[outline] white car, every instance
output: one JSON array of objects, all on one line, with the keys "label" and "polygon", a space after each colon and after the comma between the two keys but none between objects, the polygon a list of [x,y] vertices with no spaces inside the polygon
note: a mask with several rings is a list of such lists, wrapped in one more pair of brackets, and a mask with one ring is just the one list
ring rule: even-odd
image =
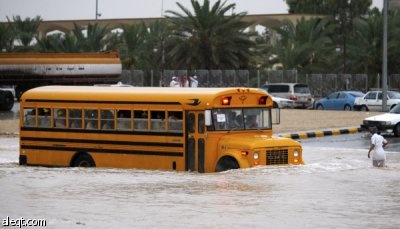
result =
[{"label": "white car", "polygon": [[272,96],[273,103],[273,107],[276,108],[294,108],[295,104],[294,106],[294,101],[289,99],[278,97]]},{"label": "white car", "polygon": [[293,104],[294,108],[311,108],[313,107],[314,99],[311,94],[309,88],[307,84],[297,83],[269,83],[262,86],[260,88],[266,91],[273,96],[289,99],[293,101]]},{"label": "white car", "polygon": [[[293,100],[288,99],[280,97],[278,97],[274,96],[269,93],[273,101],[273,108],[294,108],[295,106],[295,104]],[[260,88],[260,90],[265,91],[268,93],[267,89],[263,87]]]},{"label": "white car", "polygon": [[[368,91],[363,97],[359,97],[355,99],[353,108],[355,109],[353,110],[364,111],[382,111],[382,91]],[[400,102],[400,92],[394,91],[388,91],[387,94],[387,109],[384,111],[387,111],[391,109]]]},{"label": "white car", "polygon": [[400,104],[399,104],[395,106],[387,113],[383,114],[369,117],[364,119],[362,124],[361,127],[367,129],[371,127],[377,127],[380,131],[389,133],[393,133],[396,137],[400,137]]}]

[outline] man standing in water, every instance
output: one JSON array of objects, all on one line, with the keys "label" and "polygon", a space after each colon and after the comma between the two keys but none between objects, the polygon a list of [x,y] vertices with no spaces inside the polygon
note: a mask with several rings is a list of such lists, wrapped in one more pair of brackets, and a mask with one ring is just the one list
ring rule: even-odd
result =
[{"label": "man standing in water", "polygon": [[373,134],[371,138],[371,144],[370,148],[368,152],[368,158],[370,158],[370,154],[373,149],[374,153],[372,158],[374,167],[383,167],[385,166],[386,154],[384,150],[384,147],[388,144],[387,140],[382,137],[375,126],[370,129],[371,134]]}]

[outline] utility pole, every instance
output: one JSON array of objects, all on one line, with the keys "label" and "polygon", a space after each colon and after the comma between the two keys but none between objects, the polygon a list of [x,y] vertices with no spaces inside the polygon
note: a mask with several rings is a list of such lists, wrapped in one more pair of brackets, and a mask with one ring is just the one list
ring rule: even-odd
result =
[{"label": "utility pole", "polygon": [[95,18],[96,22],[98,19],[99,16],[100,18],[101,14],[102,13],[98,13],[98,0],[94,1],[96,2],[95,13]]},{"label": "utility pole", "polygon": [[387,92],[388,88],[387,83],[387,22],[388,0],[384,0],[383,9],[383,13],[384,19],[383,26],[383,55],[382,74],[382,111],[386,111],[387,105]]}]

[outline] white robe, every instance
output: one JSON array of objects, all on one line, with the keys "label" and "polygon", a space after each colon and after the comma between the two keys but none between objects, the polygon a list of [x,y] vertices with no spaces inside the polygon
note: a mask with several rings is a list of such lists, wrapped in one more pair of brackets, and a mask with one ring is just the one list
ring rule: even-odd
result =
[{"label": "white robe", "polygon": [[375,145],[374,149],[374,153],[372,157],[373,160],[386,160],[386,154],[383,148],[383,144],[388,142],[380,135],[375,133],[371,138],[371,144],[373,144]]}]

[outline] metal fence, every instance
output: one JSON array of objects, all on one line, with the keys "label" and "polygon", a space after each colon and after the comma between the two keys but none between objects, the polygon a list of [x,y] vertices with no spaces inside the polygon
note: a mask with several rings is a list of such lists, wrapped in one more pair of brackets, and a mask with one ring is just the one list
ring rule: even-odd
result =
[{"label": "metal fence", "polygon": [[[380,88],[381,77],[378,75],[356,74],[298,74],[296,70],[275,70],[271,71],[263,70],[207,70],[202,69],[190,71],[188,70],[170,70],[158,71],[152,70],[148,72],[134,69],[135,70],[123,70],[121,81],[124,83],[136,86],[169,86],[172,76],[176,76],[181,79],[185,76],[191,76],[196,75],[199,82],[199,87],[259,87],[266,83],[276,83],[280,82],[293,83],[304,83],[308,85],[314,97],[323,97],[335,91],[342,90],[354,90],[366,92],[372,88]],[[391,90],[400,90],[400,74],[388,75],[388,88]]]}]

